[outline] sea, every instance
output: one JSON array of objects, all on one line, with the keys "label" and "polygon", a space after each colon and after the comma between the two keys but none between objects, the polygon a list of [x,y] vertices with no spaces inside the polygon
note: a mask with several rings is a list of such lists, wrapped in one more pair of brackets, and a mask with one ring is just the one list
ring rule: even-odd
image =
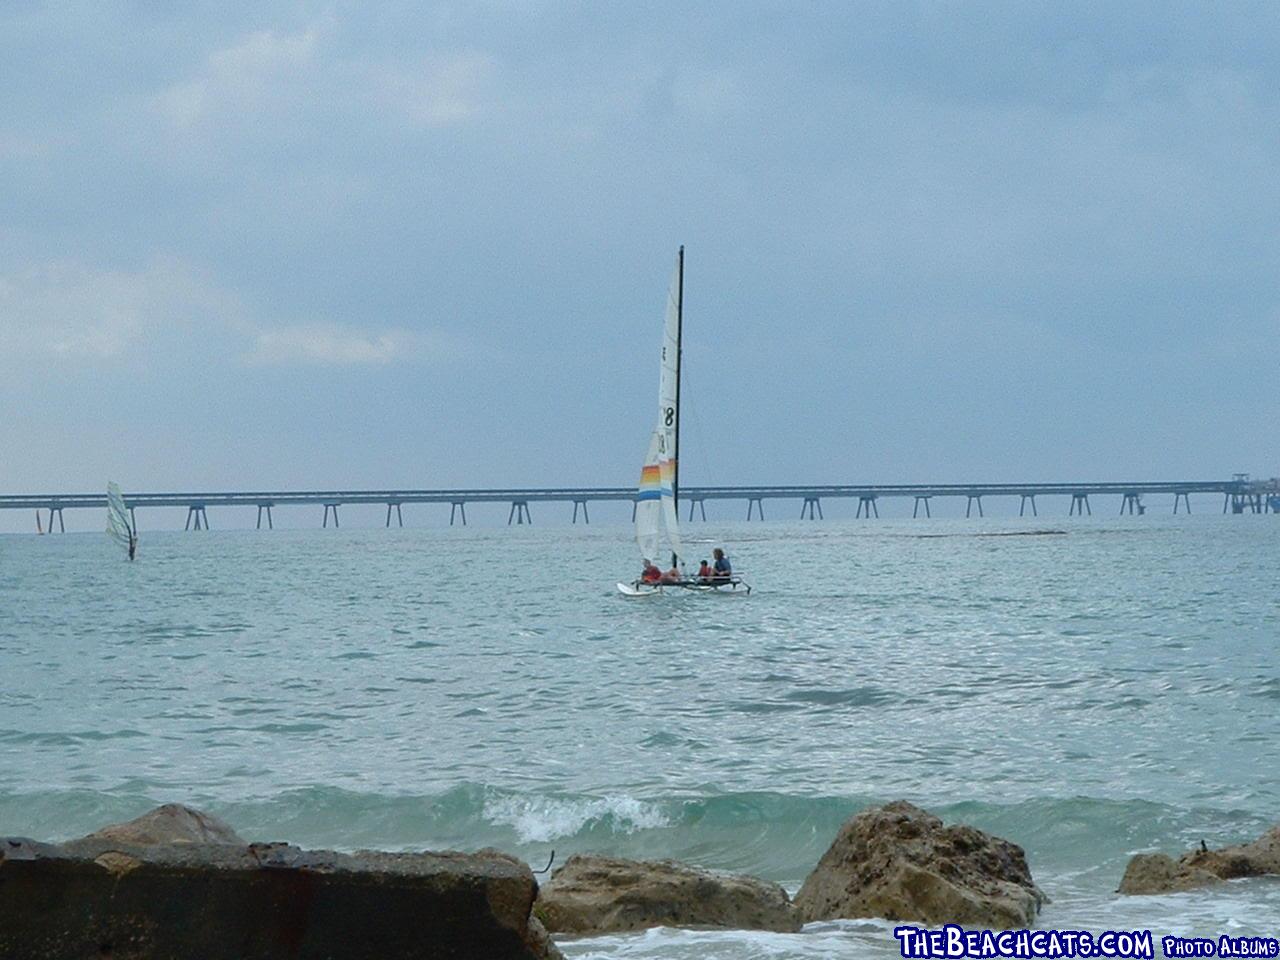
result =
[{"label": "sea", "polygon": [[[868,806],[905,798],[954,823],[971,824],[1023,846],[1035,879],[1051,899],[1037,922],[1048,929],[1149,930],[1156,936],[1276,936],[1280,931],[1280,878],[1259,878],[1172,896],[1124,897],[1114,892],[1132,854],[1248,841],[1280,821],[1280,516],[1148,516],[1136,517],[711,522],[686,528],[691,558],[722,544],[754,588],[750,596],[667,595],[639,600],[620,597],[614,584],[639,572],[627,524],[148,532],[134,564],[102,533],[0,536],[0,834],[59,841],[177,800],[219,814],[247,838],[342,850],[507,849],[538,869],[580,851],[681,861],[768,878],[795,892],[846,819]],[[570,958],[787,958],[898,956],[889,921],[813,923],[797,934],[663,929],[563,942]]]}]

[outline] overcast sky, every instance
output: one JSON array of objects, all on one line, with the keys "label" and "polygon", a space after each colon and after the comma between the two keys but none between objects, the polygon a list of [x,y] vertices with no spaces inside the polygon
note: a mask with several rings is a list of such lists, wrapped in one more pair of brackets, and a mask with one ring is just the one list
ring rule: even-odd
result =
[{"label": "overcast sky", "polygon": [[0,491],[100,491],[110,476],[130,490],[616,484],[636,482],[656,402],[661,313],[676,246],[686,244],[685,482],[917,482],[1214,478],[1238,470],[1280,474],[1275,372],[1280,352],[1280,14],[1274,4],[822,3],[57,3],[0,2]]}]

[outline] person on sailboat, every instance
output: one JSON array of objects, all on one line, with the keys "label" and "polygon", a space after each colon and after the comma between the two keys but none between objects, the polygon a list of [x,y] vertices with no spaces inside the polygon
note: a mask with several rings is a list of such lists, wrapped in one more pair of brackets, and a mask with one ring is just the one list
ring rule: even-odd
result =
[{"label": "person on sailboat", "polygon": [[674,560],[670,569],[661,575],[661,583],[674,584],[682,582],[683,578],[682,573],[676,564]]},{"label": "person on sailboat", "polygon": [[714,566],[714,579],[718,581],[728,581],[732,576],[732,570],[730,562],[722,548],[714,548],[713,555],[715,559]]},{"label": "person on sailboat", "polygon": [[701,560],[697,576],[700,583],[707,583],[711,581],[714,574],[712,568],[706,559]]},{"label": "person on sailboat", "polygon": [[656,583],[661,582],[663,576],[661,571],[647,557],[643,561],[643,571],[640,578],[641,582],[650,583]]}]

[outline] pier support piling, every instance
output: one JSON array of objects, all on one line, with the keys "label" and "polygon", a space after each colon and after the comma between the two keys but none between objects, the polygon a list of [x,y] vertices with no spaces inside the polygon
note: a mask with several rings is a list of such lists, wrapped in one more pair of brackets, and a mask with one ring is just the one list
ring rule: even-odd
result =
[{"label": "pier support piling", "polygon": [[[689,520],[691,523],[694,519],[695,506],[700,510],[701,520],[706,521],[705,500],[699,498],[689,500]],[[635,518],[634,516],[635,510],[633,503],[633,523]]]},{"label": "pier support piling", "polygon": [[1128,514],[1133,515],[1141,515],[1145,513],[1145,509],[1141,503],[1141,495],[1134,492],[1126,492],[1123,497],[1120,509],[1120,515]]},{"label": "pier support piling", "polygon": [[398,502],[390,502],[387,504],[386,525],[388,529],[391,525],[391,520],[393,508],[398,522],[398,526],[403,528],[403,519],[401,509],[401,504]]},{"label": "pier support piling", "polygon": [[[1229,493],[1224,496],[1224,515],[1230,507],[1231,513],[1240,514],[1247,512],[1258,514],[1267,513],[1271,505],[1270,498],[1262,494],[1244,493]],[[1177,505],[1175,500],[1175,513]],[[1188,501],[1188,513],[1190,512]]]},{"label": "pier support piling", "polygon": [[460,513],[461,525],[466,526],[467,522],[465,510],[465,501],[454,501],[451,503],[450,526],[454,525],[455,521],[455,516]]},{"label": "pier support piling", "polygon": [[327,528],[331,510],[335,529],[340,527],[338,515],[338,503],[324,503],[324,510],[323,527]]},{"label": "pier support piling", "polygon": [[1187,514],[1192,513],[1188,492],[1179,491],[1175,492],[1174,511],[1175,516],[1179,511],[1178,510],[1180,501],[1185,504]]},{"label": "pier support piling", "polygon": [[189,505],[186,525],[184,530],[208,530],[209,526],[206,509],[204,505]]},{"label": "pier support piling", "polygon": [[1069,509],[1069,516],[1075,515],[1084,516],[1087,512],[1090,516],[1092,513],[1087,493],[1073,493],[1071,505]]},{"label": "pier support piling", "polygon": [[822,508],[819,497],[806,497],[801,509],[800,518],[805,519],[807,514],[807,518],[811,520],[815,520],[815,509],[817,518],[823,518]]},{"label": "pier support piling", "polygon": [[762,499],[757,497],[749,498],[747,518],[748,521],[752,519],[753,509],[758,511],[760,521],[764,521],[764,517]]},{"label": "pier support piling", "polygon": [[527,501],[513,501],[509,515],[508,525],[511,525],[514,521],[517,525],[532,524],[531,516]]},{"label": "pier support piling", "polygon": [[861,518],[870,519],[873,515],[878,518],[879,516],[878,512],[877,497],[873,495],[861,495],[859,498],[859,505],[856,512],[855,519]]},{"label": "pier support piling", "polygon": [[265,512],[269,530],[273,528],[273,523],[271,509],[273,504],[257,504],[257,511],[256,529],[261,529],[262,521]]},{"label": "pier support piling", "polygon": [[972,510],[975,505],[977,506],[978,514],[980,518],[984,517],[981,495],[969,494],[966,508],[966,518],[971,517]]},{"label": "pier support piling", "polygon": [[576,524],[579,510],[579,506],[581,506],[584,522],[589,525],[589,517],[587,509],[587,502],[584,498],[583,500],[574,500],[573,523]]},{"label": "pier support piling", "polygon": [[1037,517],[1038,513],[1034,494],[1024,494],[1020,495],[1021,499],[1020,502],[1019,517],[1024,516],[1026,508],[1029,504],[1031,508],[1033,517]]},{"label": "pier support piling", "polygon": [[55,515],[57,519],[59,531],[65,533],[65,525],[63,517],[63,508],[60,506],[49,506],[49,513],[48,532],[53,534]]},{"label": "pier support piling", "polygon": [[913,518],[918,517],[919,512],[921,505],[923,505],[926,518],[931,517],[930,508],[930,497],[917,495],[915,499],[913,510]]}]

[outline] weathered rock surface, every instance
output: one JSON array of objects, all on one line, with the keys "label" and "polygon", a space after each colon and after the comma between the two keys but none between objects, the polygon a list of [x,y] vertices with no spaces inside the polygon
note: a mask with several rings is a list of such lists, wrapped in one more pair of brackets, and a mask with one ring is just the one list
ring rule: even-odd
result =
[{"label": "weathered rock surface", "polygon": [[1189,866],[1175,861],[1166,854],[1137,854],[1129,861],[1118,892],[1126,894],[1153,894],[1183,891],[1222,882],[1220,878],[1209,871]]},{"label": "weathered rock surface", "polygon": [[534,911],[551,933],[590,935],[637,930],[658,926],[754,929],[790,932],[800,929],[800,920],[785,891],[778,885],[747,876],[710,871],[671,861],[638,861],[606,857],[575,855],[556,871],[541,892]]},{"label": "weathered rock surface", "polygon": [[110,825],[88,835],[87,839],[101,839],[143,845],[174,843],[194,843],[247,845],[245,841],[226,823],[217,817],[180,804],[165,804],[126,823]]},{"label": "weathered rock surface", "polygon": [[1230,846],[1214,850],[1198,849],[1184,853],[1177,861],[1164,854],[1139,854],[1131,858],[1118,889],[1119,893],[1136,895],[1178,892],[1219,883],[1224,880],[1273,874],[1280,874],[1280,825],[1247,844]]},{"label": "weathered rock surface", "polygon": [[804,922],[840,918],[880,917],[896,921],[912,921],[935,925],[949,923],[1009,928],[1030,925],[1046,898],[1033,882],[1021,847],[968,826],[945,827],[940,819],[907,802],[899,801],[863,812],[847,821],[794,900]]},{"label": "weathered rock surface", "polygon": [[[122,841],[100,833],[58,846],[18,838],[0,839],[0,955],[9,960],[54,960],[58,958],[110,956],[119,960],[164,960],[197,957],[207,960],[268,960],[322,958],[329,960],[382,960],[439,958],[545,960],[562,956],[530,913],[538,887],[527,865],[491,850],[475,854],[304,851],[287,844],[241,844],[197,841],[151,842],[159,833],[141,832],[147,843]],[[194,829],[212,830],[201,814]]]}]

